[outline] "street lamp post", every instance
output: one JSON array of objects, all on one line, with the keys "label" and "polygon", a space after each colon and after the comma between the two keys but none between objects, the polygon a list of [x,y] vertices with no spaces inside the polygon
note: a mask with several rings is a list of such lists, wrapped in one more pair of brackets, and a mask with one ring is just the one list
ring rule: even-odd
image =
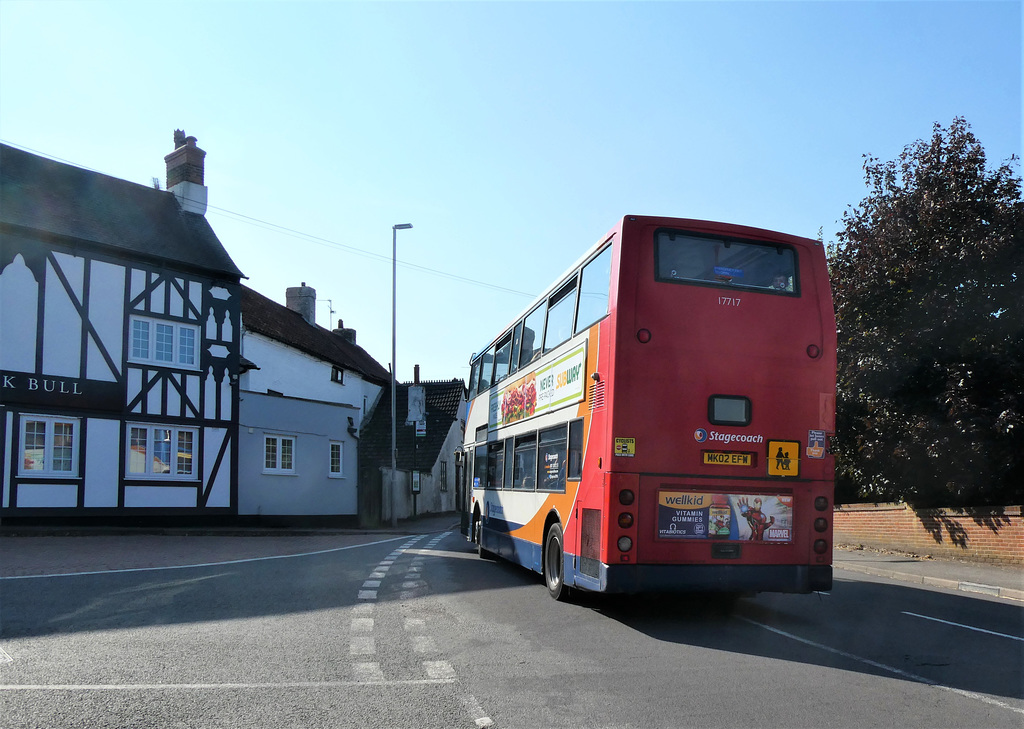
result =
[{"label": "street lamp post", "polygon": [[413,227],[410,223],[393,225],[393,265],[392,298],[392,355],[391,366],[392,370],[391,395],[391,491],[390,498],[391,514],[390,523],[392,528],[397,527],[396,499],[397,461],[397,455],[396,434],[397,430],[396,409],[397,370],[396,361],[397,283],[397,231],[409,229]]}]

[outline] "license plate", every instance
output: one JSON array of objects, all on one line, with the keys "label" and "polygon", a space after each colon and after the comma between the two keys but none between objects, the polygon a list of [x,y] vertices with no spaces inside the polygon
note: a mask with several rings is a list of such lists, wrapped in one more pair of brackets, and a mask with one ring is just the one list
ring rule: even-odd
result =
[{"label": "license plate", "polygon": [[707,465],[744,466],[748,467],[753,465],[753,454],[749,453],[729,452],[703,451],[703,463]]}]

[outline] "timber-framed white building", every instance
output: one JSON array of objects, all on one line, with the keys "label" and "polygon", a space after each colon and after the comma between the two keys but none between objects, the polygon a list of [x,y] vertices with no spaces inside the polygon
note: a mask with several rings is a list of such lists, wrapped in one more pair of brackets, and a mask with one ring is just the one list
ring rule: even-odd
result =
[{"label": "timber-framed white building", "polygon": [[167,157],[167,191],[132,183],[0,145],[0,466],[2,470],[1,516],[8,519],[178,520],[196,523],[197,519],[238,514],[238,381],[242,276],[205,218],[204,157],[194,138],[175,132],[175,149]]}]

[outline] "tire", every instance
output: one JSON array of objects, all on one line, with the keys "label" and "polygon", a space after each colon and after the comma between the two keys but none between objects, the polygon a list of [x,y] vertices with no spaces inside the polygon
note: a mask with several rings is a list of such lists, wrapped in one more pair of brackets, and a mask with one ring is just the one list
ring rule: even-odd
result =
[{"label": "tire", "polygon": [[478,515],[474,520],[474,528],[473,532],[474,536],[474,541],[477,546],[478,557],[487,560],[492,560],[496,559],[496,555],[482,546],[482,520]]},{"label": "tire", "polygon": [[543,560],[543,573],[545,584],[551,597],[562,602],[567,599],[569,594],[569,588],[565,585],[564,576],[564,543],[562,526],[556,522],[549,527],[545,540],[545,546]]}]

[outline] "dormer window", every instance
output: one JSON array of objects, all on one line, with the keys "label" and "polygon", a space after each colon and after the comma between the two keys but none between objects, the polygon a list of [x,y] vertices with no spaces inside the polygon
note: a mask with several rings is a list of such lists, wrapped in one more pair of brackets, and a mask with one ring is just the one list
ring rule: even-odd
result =
[{"label": "dormer window", "polygon": [[331,381],[340,384],[344,385],[344,370],[336,366],[332,366]]}]

